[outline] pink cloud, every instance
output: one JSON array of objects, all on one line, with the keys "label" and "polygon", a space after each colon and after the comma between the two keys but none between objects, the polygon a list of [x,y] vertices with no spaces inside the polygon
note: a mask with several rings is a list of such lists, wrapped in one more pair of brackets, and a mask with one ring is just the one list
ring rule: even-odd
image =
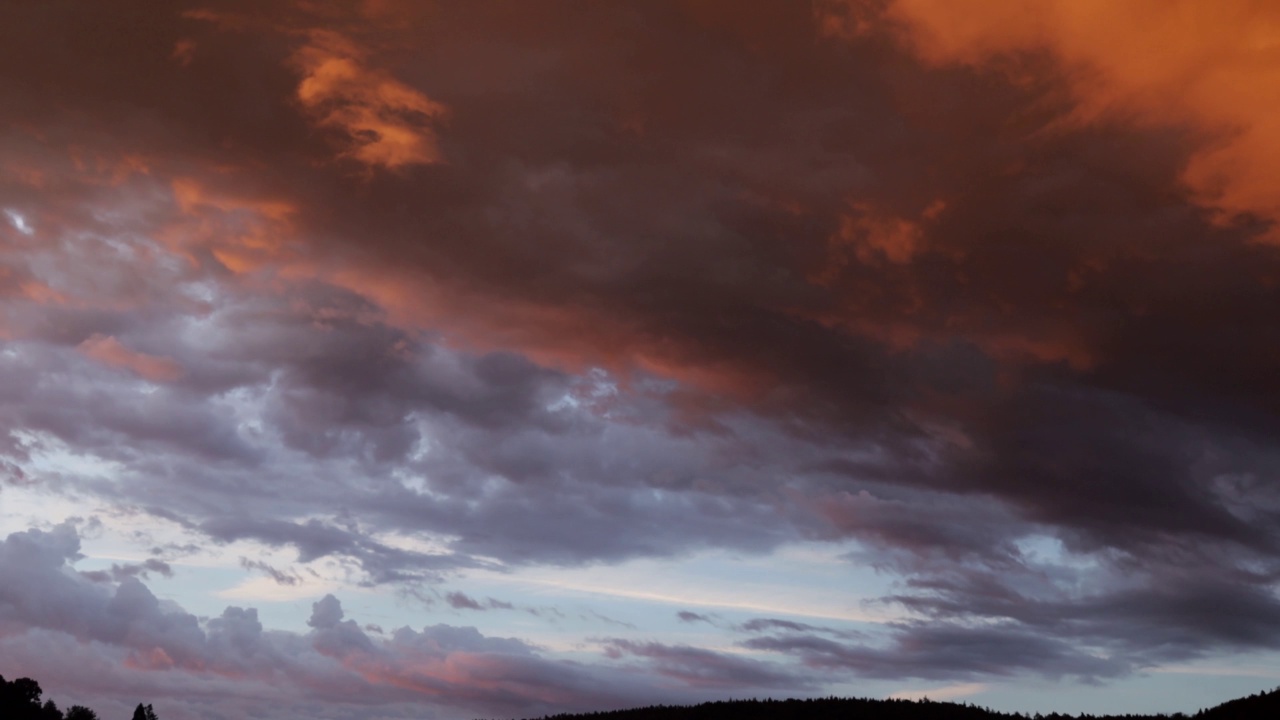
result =
[{"label": "pink cloud", "polygon": [[171,358],[151,355],[133,350],[125,346],[112,336],[96,333],[78,345],[81,352],[87,356],[105,364],[129,370],[141,377],[152,382],[171,382],[181,377],[184,373],[183,367]]}]

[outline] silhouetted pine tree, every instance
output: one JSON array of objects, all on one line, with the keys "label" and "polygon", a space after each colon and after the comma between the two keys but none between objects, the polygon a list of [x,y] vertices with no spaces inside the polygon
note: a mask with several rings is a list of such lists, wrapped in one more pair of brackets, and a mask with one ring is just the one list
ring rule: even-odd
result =
[{"label": "silhouetted pine tree", "polygon": [[1194,720],[1252,720],[1256,718],[1273,718],[1280,717],[1280,687],[1269,692],[1259,693],[1229,701],[1212,708],[1200,711],[1193,716]]}]

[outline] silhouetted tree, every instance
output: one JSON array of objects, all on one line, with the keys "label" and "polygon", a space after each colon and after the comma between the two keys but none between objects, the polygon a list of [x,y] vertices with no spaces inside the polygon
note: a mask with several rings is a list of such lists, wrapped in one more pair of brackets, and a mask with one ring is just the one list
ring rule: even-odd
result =
[{"label": "silhouetted tree", "polygon": [[28,678],[18,678],[10,682],[0,676],[0,716],[6,720],[44,720],[40,699],[42,692],[39,685],[35,680]]},{"label": "silhouetted tree", "polygon": [[[11,703],[22,704],[38,705],[42,692],[38,683],[30,678],[22,677],[8,683],[3,694],[6,701]],[[1,683],[4,677],[0,676]]]},{"label": "silhouetted tree", "polygon": [[66,712],[64,716],[64,720],[99,720],[99,718],[93,710],[87,707],[79,705],[72,705]]}]

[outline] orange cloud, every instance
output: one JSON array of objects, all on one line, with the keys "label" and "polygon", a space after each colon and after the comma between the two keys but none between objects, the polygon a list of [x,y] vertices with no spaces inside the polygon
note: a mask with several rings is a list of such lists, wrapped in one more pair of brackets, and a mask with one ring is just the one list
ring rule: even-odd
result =
[{"label": "orange cloud", "polygon": [[141,377],[153,382],[169,382],[177,379],[185,373],[183,367],[171,358],[150,355],[129,349],[112,336],[94,334],[79,345],[79,350],[87,356],[105,364],[129,370]]},{"label": "orange cloud", "polygon": [[177,40],[170,57],[184,67],[189,65],[194,58],[197,46],[195,42],[188,38]]},{"label": "orange cloud", "polygon": [[924,249],[926,224],[936,218],[946,207],[945,202],[938,200],[926,208],[918,220],[903,218],[887,213],[867,202],[851,201],[849,211],[840,217],[840,230],[828,238],[828,258],[823,268],[811,277],[814,282],[824,285],[832,284],[848,264],[850,250],[863,264],[875,264],[886,262],[899,265],[908,264]]},{"label": "orange cloud", "polygon": [[392,169],[408,165],[437,163],[441,160],[436,135],[429,122],[445,113],[445,107],[395,79],[385,72],[367,67],[363,51],[344,37],[331,31],[316,30],[309,33],[309,42],[292,57],[303,73],[303,78],[297,89],[297,98],[321,126],[337,129],[349,137],[350,147],[341,154],[372,167],[377,166]]},{"label": "orange cloud", "polygon": [[[1203,142],[1183,170],[1182,179],[1200,203],[1223,211],[1228,218],[1244,213],[1280,221],[1280,176],[1273,171],[1280,162],[1280,57],[1280,4],[1247,0],[1225,0],[1210,3],[1193,0],[1070,0],[957,2],[953,0],[892,0],[884,16],[904,29],[906,41],[920,57],[931,63],[979,65],[1004,63],[1024,52],[1048,51],[1060,61],[1076,105],[1070,123],[1125,122],[1147,125],[1186,124],[1199,131]],[[835,20],[850,13],[820,19],[828,30],[844,27]],[[1280,230],[1274,230],[1270,239],[1280,243]]]},{"label": "orange cloud", "polygon": [[[54,289],[45,283],[35,280],[28,280],[19,286],[20,295],[35,302],[43,304],[62,304],[68,302],[68,296]],[[4,273],[0,273],[1,279]]]},{"label": "orange cloud", "polygon": [[198,182],[189,178],[179,178],[172,181],[174,197],[183,212],[188,213],[204,208],[209,208],[225,212],[249,211],[272,221],[282,222],[295,212],[295,208],[290,204],[280,201],[241,198],[209,190]]},{"label": "orange cloud", "polygon": [[197,244],[208,244],[210,253],[222,264],[234,273],[249,272],[265,264],[283,259],[288,241],[293,235],[293,219],[298,209],[288,202],[240,196],[213,189],[191,178],[176,178],[171,184],[174,199],[185,220],[170,228],[163,235],[175,249]]}]

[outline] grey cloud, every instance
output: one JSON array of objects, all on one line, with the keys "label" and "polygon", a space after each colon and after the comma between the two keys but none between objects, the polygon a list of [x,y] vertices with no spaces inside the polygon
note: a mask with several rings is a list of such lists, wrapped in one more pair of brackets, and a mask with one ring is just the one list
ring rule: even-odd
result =
[{"label": "grey cloud", "polygon": [[333,594],[328,594],[320,600],[313,604],[313,612],[308,622],[309,626],[322,629],[334,627],[344,617],[340,602]]},{"label": "grey cloud", "polygon": [[500,609],[514,609],[515,606],[511,603],[487,597],[483,602],[459,591],[452,591],[445,594],[445,602],[455,609],[481,610]]},{"label": "grey cloud", "polygon": [[887,646],[842,643],[814,635],[776,636],[753,638],[743,642],[744,647],[792,655],[808,666],[818,670],[854,672],[862,676],[880,678],[968,679],[1010,675],[1017,672],[1029,672],[1055,678],[1071,675],[1088,682],[1131,673],[1133,666],[1121,660],[1092,655],[1076,648],[1070,642],[1031,632],[1017,626],[965,627],[939,623],[899,628]]},{"label": "grey cloud", "polygon": [[452,607],[456,609],[464,609],[481,610],[485,608],[479,602],[462,592],[448,592],[445,597],[447,603]]},{"label": "grey cloud", "polygon": [[777,629],[782,629],[796,631],[806,631],[815,629],[815,627],[808,624],[772,618],[756,618],[741,624],[741,629],[751,632],[759,632]]},{"label": "grey cloud", "polygon": [[694,622],[701,622],[710,623],[713,621],[708,616],[689,611],[677,611],[677,617],[683,622],[693,623]]},{"label": "grey cloud", "polygon": [[239,559],[241,567],[252,570],[257,570],[262,572],[278,584],[282,585],[293,586],[298,584],[301,579],[299,575],[295,572],[290,572],[281,570],[261,561],[256,561],[243,557]]},{"label": "grey cloud", "polygon": [[731,689],[742,688],[775,688],[801,692],[815,688],[817,684],[812,680],[772,664],[756,660],[740,658],[699,648],[651,642],[639,642],[613,638],[605,643],[605,652],[608,657],[622,659],[631,657],[644,659],[649,669],[691,687]]},{"label": "grey cloud", "polygon": [[166,562],[157,558],[150,558],[142,563],[129,563],[123,564],[113,563],[109,570],[87,571],[80,571],[80,575],[95,582],[120,581],[127,577],[140,577],[144,579],[149,579],[149,574],[153,572],[165,577],[172,577],[174,573],[171,566]]},{"label": "grey cloud", "polygon": [[[358,325],[289,329],[293,315],[275,316],[271,304],[263,304],[256,319],[241,317],[236,307],[210,317],[206,344],[225,334],[212,359],[187,362],[188,372],[173,388],[159,388],[140,408],[131,384],[103,381],[93,390],[46,385],[34,377],[58,364],[56,348],[28,343],[13,362],[12,425],[48,434],[82,452],[128,464],[129,483],[110,484],[64,478],[61,486],[130,502],[222,542],[242,538],[296,547],[303,562],[337,553],[354,557],[377,583],[470,565],[466,555],[481,554],[511,562],[582,562],[593,558],[680,553],[687,540],[767,549],[792,533],[761,521],[775,514],[767,499],[729,500],[717,492],[690,494],[672,481],[688,475],[695,488],[733,482],[694,441],[649,428],[613,426],[585,409],[553,406],[572,391],[564,377],[511,357],[462,355],[417,342],[390,330],[372,334]],[[456,537],[454,557],[426,557],[387,548],[339,517],[327,522],[313,517],[336,504],[348,505],[356,517],[412,532],[421,528]],[[237,364],[247,385],[220,387],[229,400],[192,411],[211,374]],[[346,419],[321,415],[331,411],[276,399],[321,396],[334,399]],[[385,416],[399,452],[425,453],[421,458],[378,456],[384,423]],[[672,532],[660,535],[615,532],[619,521],[668,526]],[[260,383],[271,355],[288,371],[269,389]],[[378,347],[390,368],[358,380]],[[351,462],[371,481],[353,488],[342,467]],[[295,494],[290,481],[301,473],[314,478],[308,493]],[[289,440],[311,426],[327,429],[302,445]],[[256,512],[217,513],[225,497]],[[557,499],[534,488],[549,485],[565,490]],[[294,362],[332,369],[292,372]],[[518,427],[497,419],[504,413],[523,418]],[[488,383],[515,383],[514,389],[486,390]],[[567,512],[577,513],[578,522],[553,521]],[[401,485],[407,476],[430,494]],[[344,357],[352,346],[364,346],[363,355]],[[268,330],[282,334],[272,343],[260,335]],[[287,520],[296,513],[313,516],[298,523]],[[498,537],[488,530],[497,525],[508,529]],[[293,451],[272,446],[278,437]],[[670,488],[655,496],[647,486]],[[145,411],[146,425],[132,421]],[[310,338],[329,338],[312,348]]]},{"label": "grey cloud", "polygon": [[638,627],[633,623],[616,619],[592,610],[588,610],[587,612],[579,617],[594,619],[607,625],[635,630]]},{"label": "grey cloud", "polygon": [[[11,673],[14,661],[39,670],[50,685],[73,680],[94,706],[128,703],[143,691],[159,708],[181,706],[200,717],[242,701],[278,703],[286,717],[304,717],[324,703],[339,717],[364,717],[372,707],[395,717],[428,704],[451,713],[516,714],[628,706],[659,696],[680,700],[707,697],[663,689],[655,676],[646,677],[544,658],[532,645],[518,639],[485,636],[474,628],[439,624],[416,630],[404,626],[376,640],[345,614],[339,599],[329,594],[314,603],[306,634],[265,629],[254,608],[231,607],[204,622],[170,603],[159,600],[138,578],[130,576],[110,587],[84,579],[70,570],[80,543],[73,526],[64,524],[49,532],[33,530],[12,534],[0,544],[0,574],[13,581],[0,586],[0,622],[16,630],[0,637],[0,667]],[[68,662],[49,664],[54,655]]]},{"label": "grey cloud", "polygon": [[1024,632],[1063,638],[1084,646],[1102,648],[1110,655],[1135,665],[1180,661],[1202,656],[1209,648],[1233,647],[1242,650],[1269,647],[1280,638],[1280,602],[1271,589],[1274,573],[1248,579],[1230,576],[1231,572],[1186,558],[1188,564],[1181,568],[1147,568],[1148,577],[1090,577],[1090,593],[1070,590],[1081,582],[1080,576],[1065,575],[1056,584],[1028,583],[1026,576],[1041,575],[1041,568],[1026,568],[1023,577],[972,570],[955,572],[949,577],[922,578],[909,583],[913,593],[896,596],[893,600],[940,621],[960,615],[1019,628]]},{"label": "grey cloud", "polygon": [[818,626],[810,624],[775,618],[754,618],[736,626],[737,630],[755,634],[778,631],[786,631],[797,633],[825,634],[843,638],[866,637],[866,633],[852,630],[845,630],[824,626]]}]

